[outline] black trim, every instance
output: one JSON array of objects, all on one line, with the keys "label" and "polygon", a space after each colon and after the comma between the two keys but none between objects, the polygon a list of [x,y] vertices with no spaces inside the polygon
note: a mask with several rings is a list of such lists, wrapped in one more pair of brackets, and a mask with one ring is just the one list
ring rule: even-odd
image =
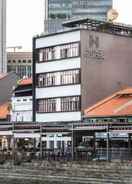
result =
[{"label": "black trim", "polygon": [[61,111],[49,112],[40,112],[36,111],[37,114],[48,114],[61,113],[68,113],[72,112],[70,113],[75,112],[80,112],[81,114],[81,110],[77,111],[76,110],[74,111]]},{"label": "black trim", "polygon": [[61,44],[51,45],[47,47],[44,47],[36,48],[37,52],[37,54],[39,54],[39,50],[44,49],[46,49],[59,46],[68,45],[74,44],[78,44],[79,47],[78,50],[79,51],[77,56],[68,57],[64,58],[52,59],[44,61],[39,62],[41,61],[39,61],[39,57],[38,56],[38,61],[35,62],[37,63],[45,63],[55,61],[68,59],[80,57],[80,40],[78,41],[65,43]]},{"label": "black trim", "polygon": [[29,91],[27,95],[27,93],[15,93],[15,97],[27,97],[32,96],[32,92],[29,93]]},{"label": "black trim", "polygon": [[[55,85],[42,87],[38,87],[36,84],[36,90],[37,88],[40,89],[45,88],[43,89],[47,88],[51,88],[54,87],[52,88],[57,87],[70,86],[81,85],[81,82],[78,83],[66,84]],[[79,80],[80,80],[80,79],[79,78]]]},{"label": "black trim", "polygon": [[36,98],[36,100],[49,99],[61,98],[70,97],[81,97],[81,95],[72,95],[70,96],[59,96],[55,97],[43,98]]},{"label": "black trim", "polygon": [[32,47],[33,51],[32,56],[33,57],[32,68],[32,81],[33,79],[32,86],[32,91],[33,99],[32,103],[33,115],[32,114],[33,119],[32,117],[33,122],[36,122],[36,94],[35,90],[36,86],[36,75],[35,77],[36,69],[36,63],[37,55],[35,47],[36,47],[36,40],[34,37],[32,41],[33,43],[33,49]]},{"label": "black trim", "polygon": [[37,64],[46,63],[52,62],[65,60],[70,59],[74,58],[72,59],[76,58],[80,58],[80,55],[72,57],[62,58],[56,59],[44,61],[42,62],[36,62]]},{"label": "black trim", "polygon": [[[70,85],[69,86],[73,85],[77,85],[81,84],[81,69],[80,68],[77,68],[73,69],[61,70],[49,72],[39,73],[36,74],[36,88],[44,88],[55,87],[66,86]],[[47,74],[55,73],[62,72],[66,72],[67,71],[79,71],[79,82],[77,83],[70,83],[66,84],[54,85],[39,87],[38,84],[38,80],[37,82],[38,78],[38,75]]]},{"label": "black trim", "polygon": [[46,72],[36,73],[36,75],[46,74],[51,73],[63,72],[68,71],[76,70],[80,70],[80,68],[74,68],[72,69],[57,70],[56,72],[56,70],[48,72]]},{"label": "black trim", "polygon": [[[30,112],[28,111],[32,112],[32,110],[22,110],[18,111],[14,111],[15,113],[19,112],[18,113],[26,112]],[[18,122],[19,122],[19,121],[18,120]],[[21,121],[20,120],[20,122],[21,122]]]},{"label": "black trim", "polygon": [[50,33],[43,35],[38,35],[33,38],[34,39],[40,39],[46,37],[54,36],[59,34],[63,34],[71,32],[79,31],[82,29],[78,28],[73,28],[75,29],[65,30],[58,32]]},{"label": "black trim", "polygon": [[36,103],[37,105],[37,101],[40,100],[53,99],[59,98],[62,99],[60,98],[74,97],[79,97],[79,102],[80,102],[79,106],[79,110],[75,110],[71,111],[72,110],[68,111],[61,111],[47,112],[38,112],[36,108],[36,113],[39,114],[45,114],[49,113],[47,114],[55,113],[59,113],[72,112],[81,112],[81,95],[75,95],[77,96],[73,95],[71,96],[64,96],[54,97],[46,98],[42,98],[36,99]]},{"label": "black trim", "polygon": [[45,49],[51,48],[59,46],[69,45],[74,44],[78,44],[76,43],[80,44],[80,39],[79,41],[69,42],[63,43],[61,44],[51,45],[47,47],[42,47],[36,48],[36,50]]}]

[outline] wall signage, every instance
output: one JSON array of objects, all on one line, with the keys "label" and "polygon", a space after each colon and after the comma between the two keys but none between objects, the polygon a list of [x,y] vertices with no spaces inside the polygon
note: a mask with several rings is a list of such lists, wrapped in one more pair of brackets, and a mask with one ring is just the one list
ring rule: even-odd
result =
[{"label": "wall signage", "polygon": [[91,61],[95,60],[94,61],[98,62],[102,62],[104,59],[104,53],[102,49],[100,47],[100,40],[99,36],[91,34],[90,33],[89,38],[85,49],[84,56],[84,57],[87,62]]}]

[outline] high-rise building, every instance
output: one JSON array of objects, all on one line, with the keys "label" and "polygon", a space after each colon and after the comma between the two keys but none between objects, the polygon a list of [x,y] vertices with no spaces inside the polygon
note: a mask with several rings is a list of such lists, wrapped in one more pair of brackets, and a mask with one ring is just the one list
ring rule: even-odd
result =
[{"label": "high-rise building", "polygon": [[6,54],[6,0],[0,0],[0,73],[6,73],[7,69]]},{"label": "high-rise building", "polygon": [[58,30],[62,29],[62,25],[61,27],[62,22],[70,18],[81,18],[85,17],[100,20],[106,20],[108,10],[112,8],[112,0],[45,0],[45,7],[44,26],[44,32],[49,32],[49,33],[58,31]]}]

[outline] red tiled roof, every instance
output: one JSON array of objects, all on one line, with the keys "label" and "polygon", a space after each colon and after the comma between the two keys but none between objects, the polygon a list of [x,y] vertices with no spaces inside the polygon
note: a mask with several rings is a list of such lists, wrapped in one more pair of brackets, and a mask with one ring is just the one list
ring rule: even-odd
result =
[{"label": "red tiled roof", "polygon": [[8,101],[7,103],[5,103],[1,105],[0,106],[0,119],[6,119],[9,114],[10,114],[9,109],[9,107],[10,105]]},{"label": "red tiled roof", "polygon": [[129,88],[122,90],[115,93],[111,96],[101,101],[89,108],[84,111],[86,112],[84,112],[87,117],[102,117],[119,116],[132,115],[132,88]]},{"label": "red tiled roof", "polygon": [[32,79],[30,78],[26,79],[23,79],[19,81],[19,85],[25,85],[32,84]]}]

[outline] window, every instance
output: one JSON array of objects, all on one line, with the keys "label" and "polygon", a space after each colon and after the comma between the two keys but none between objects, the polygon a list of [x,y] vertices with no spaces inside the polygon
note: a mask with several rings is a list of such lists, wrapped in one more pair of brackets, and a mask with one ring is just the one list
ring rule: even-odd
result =
[{"label": "window", "polygon": [[56,112],[56,99],[42,99],[37,101],[39,102],[37,103],[38,105],[38,112]]},{"label": "window", "polygon": [[80,83],[80,70],[70,70],[72,71],[68,71],[60,72],[60,83],[61,85],[66,84],[76,84]]},{"label": "window", "polygon": [[72,111],[79,111],[80,109],[80,97],[79,96],[77,97],[66,97],[61,99],[61,111],[65,112]]},{"label": "window", "polygon": [[42,87],[55,86],[59,85],[74,84],[79,84],[80,82],[80,70],[78,69],[74,70],[66,71],[58,72],[46,73],[42,74],[38,74],[37,77],[37,83],[38,87]]},{"label": "window", "polygon": [[38,104],[37,102],[38,106],[38,112],[44,112],[44,105],[43,100],[38,100]]},{"label": "window", "polygon": [[52,48],[45,48],[40,50],[39,53],[39,62],[45,62],[46,61],[55,59],[55,47],[50,47]]},{"label": "window", "polygon": [[69,44],[61,46],[60,47],[60,58],[67,58],[72,57],[79,56],[79,44],[77,43],[71,43],[73,44]]},{"label": "window", "polygon": [[69,44],[61,45],[53,47],[51,47],[40,49],[38,55],[39,53],[39,62],[42,62],[51,61],[55,59],[64,59],[66,58],[79,56],[79,43],[71,43]]},{"label": "window", "polygon": [[56,79],[54,73],[48,73],[46,74],[42,74],[38,75],[37,80],[39,88],[40,87],[53,86],[55,85],[56,81]]},{"label": "window", "polygon": [[11,60],[8,60],[8,63],[11,63]]},{"label": "window", "polygon": [[43,99],[37,100],[37,111],[40,113],[58,112],[65,112],[80,111],[80,96],[74,96],[72,97],[65,97],[57,98]]},{"label": "window", "polygon": [[57,141],[57,149],[61,149],[61,141]]},{"label": "window", "polygon": [[17,102],[20,102],[22,100],[18,99],[17,98]]},{"label": "window", "polygon": [[30,66],[26,66],[27,70],[26,72],[26,76],[28,76],[30,78],[32,74],[32,67]]},{"label": "window", "polygon": [[49,141],[49,147],[50,149],[54,149],[54,141]]}]

